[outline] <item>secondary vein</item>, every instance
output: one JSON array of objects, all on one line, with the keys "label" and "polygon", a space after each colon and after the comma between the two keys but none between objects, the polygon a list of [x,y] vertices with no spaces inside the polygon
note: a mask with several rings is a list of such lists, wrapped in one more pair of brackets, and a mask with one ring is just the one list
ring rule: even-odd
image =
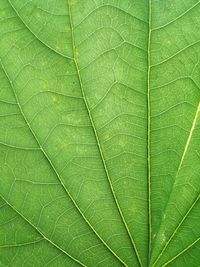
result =
[{"label": "secondary vein", "polygon": [[29,30],[36,39],[49,49],[55,53],[59,55],[68,59],[72,59],[71,60],[73,59],[69,57],[70,56],[65,55],[62,53],[56,50],[41,39],[40,39],[38,35],[34,33],[22,17],[17,10],[10,0],[8,0],[9,3],[12,8],[15,12],[17,16],[21,21],[25,27]]},{"label": "secondary vein", "polygon": [[199,102],[195,116],[193,121],[192,126],[190,130],[190,132],[187,140],[186,143],[180,163],[178,169],[177,173],[178,173],[181,167],[186,154],[191,140],[193,132],[194,131],[197,120],[200,110],[200,102]]}]

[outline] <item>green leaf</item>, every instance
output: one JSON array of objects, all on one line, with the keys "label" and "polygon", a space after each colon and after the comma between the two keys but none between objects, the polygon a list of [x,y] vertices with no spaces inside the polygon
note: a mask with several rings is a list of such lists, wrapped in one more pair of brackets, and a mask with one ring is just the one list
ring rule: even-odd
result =
[{"label": "green leaf", "polygon": [[120,0],[52,0],[46,1],[0,0],[0,196],[0,267],[45,266],[97,266],[180,267],[198,267],[200,260],[199,198],[200,186],[200,4],[200,0]]}]

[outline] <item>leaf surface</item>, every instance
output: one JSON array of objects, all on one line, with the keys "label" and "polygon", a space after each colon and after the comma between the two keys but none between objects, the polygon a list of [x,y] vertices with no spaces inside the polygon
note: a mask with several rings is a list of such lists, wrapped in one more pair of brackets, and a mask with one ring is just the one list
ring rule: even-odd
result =
[{"label": "leaf surface", "polygon": [[0,98],[0,191],[1,197],[0,210],[0,266],[144,266],[192,266],[197,267],[200,261],[199,230],[200,117],[200,80],[199,76],[200,28],[200,5],[198,0],[181,1],[131,0],[118,1],[114,0],[84,0],[42,1],[0,0],[0,79],[1,83]]}]

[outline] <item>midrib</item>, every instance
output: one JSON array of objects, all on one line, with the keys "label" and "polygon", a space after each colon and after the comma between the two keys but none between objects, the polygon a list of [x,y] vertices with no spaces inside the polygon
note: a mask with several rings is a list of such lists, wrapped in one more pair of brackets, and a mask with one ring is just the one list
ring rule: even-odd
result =
[{"label": "midrib", "polygon": [[147,54],[148,52],[147,59],[147,173],[148,193],[148,238],[149,242],[148,249],[148,262],[150,262],[151,245],[152,233],[152,228],[151,223],[152,225],[151,210],[151,112],[150,93],[150,84],[151,64],[151,28],[152,12],[151,8],[152,3],[151,0],[149,0],[149,6],[148,17],[149,15],[148,22],[148,35]]},{"label": "midrib", "polygon": [[[143,267],[142,261],[139,254],[138,250],[132,235],[130,231],[125,218],[114,189],[112,182],[112,180],[109,173],[106,161],[103,151],[99,136],[96,127],[88,102],[86,97],[79,66],[76,54],[76,49],[74,33],[73,22],[71,12],[70,0],[67,0],[68,4],[69,11],[69,15],[71,30],[73,57],[73,58],[76,69],[82,95],[85,105],[91,124],[95,137],[99,152],[103,165],[105,172],[111,191],[114,200],[123,224],[127,233],[129,239],[133,247],[134,251],[136,255],[136,258],[140,267]],[[101,240],[112,253],[126,266],[127,266],[118,255],[115,254],[115,253],[109,246],[102,238],[101,239],[99,233],[98,236]]]}]

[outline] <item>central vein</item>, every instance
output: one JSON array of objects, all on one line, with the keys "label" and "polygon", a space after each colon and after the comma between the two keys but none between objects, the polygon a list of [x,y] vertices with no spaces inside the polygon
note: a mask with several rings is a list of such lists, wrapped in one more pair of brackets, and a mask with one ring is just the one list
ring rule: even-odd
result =
[{"label": "central vein", "polygon": [[[80,85],[81,91],[88,115],[92,126],[100,155],[104,167],[105,173],[108,179],[109,184],[113,197],[117,207],[118,211],[123,223],[129,238],[133,246],[139,266],[143,267],[143,265],[138,251],[134,240],[128,226],[116,195],[108,169],[103,151],[101,146],[100,141],[92,115],[87,100],[83,86],[82,78],[81,77],[79,68],[76,54],[76,50],[74,34],[74,29],[71,12],[70,4],[70,0],[68,0],[69,14],[70,23],[72,39],[73,58],[75,65]],[[122,262],[124,266],[128,266],[121,259],[118,255],[114,253],[107,243],[104,242],[104,241],[96,231],[95,232],[107,248]]]},{"label": "central vein", "polygon": [[150,148],[151,142],[151,112],[150,93],[150,82],[151,62],[151,53],[150,55],[151,49],[151,18],[152,20],[151,0],[149,0],[149,17],[148,36],[148,55],[147,62],[148,66],[147,73],[147,170],[148,190],[148,227],[149,237],[149,241],[148,258],[150,258],[151,248],[152,231],[151,220],[152,220],[151,215],[151,146]]}]

